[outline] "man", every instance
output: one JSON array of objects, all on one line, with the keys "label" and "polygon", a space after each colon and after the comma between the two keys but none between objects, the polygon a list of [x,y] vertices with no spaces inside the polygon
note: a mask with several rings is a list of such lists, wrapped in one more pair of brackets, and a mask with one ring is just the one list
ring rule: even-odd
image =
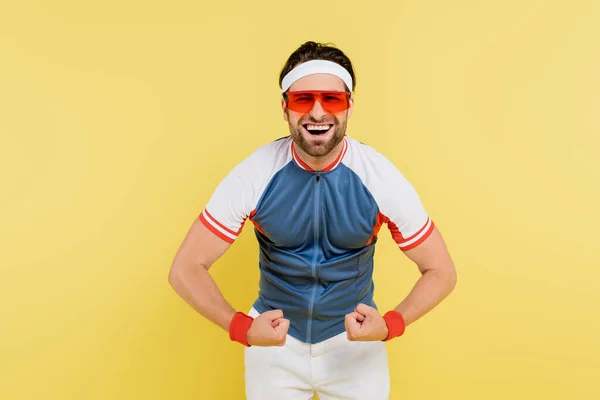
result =
[{"label": "man", "polygon": [[[351,62],[342,51],[332,46],[307,42],[291,54],[280,75],[283,115],[291,135],[258,147],[222,180],[187,234],[172,263],[169,281],[178,294],[203,316],[229,333],[230,339],[245,346],[246,394],[249,400],[307,400],[317,393],[320,399],[358,399],[381,400],[389,398],[390,386],[385,342],[402,335],[408,326],[433,308],[453,290],[457,279],[454,265],[438,230],[426,212],[414,188],[386,158],[368,146],[346,136],[346,124],[352,113],[356,80]],[[207,271],[235,240],[247,219],[253,223],[260,250],[260,270],[259,295],[248,313],[234,310],[226,301]],[[414,262],[422,274],[409,294],[393,309],[381,315],[373,300],[373,255],[379,231],[385,223],[400,250]]]}]

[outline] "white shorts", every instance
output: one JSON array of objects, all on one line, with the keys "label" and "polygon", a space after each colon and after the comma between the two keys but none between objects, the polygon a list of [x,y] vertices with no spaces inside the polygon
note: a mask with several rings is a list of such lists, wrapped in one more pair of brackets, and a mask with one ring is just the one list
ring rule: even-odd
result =
[{"label": "white shorts", "polygon": [[[380,341],[364,342],[350,342],[344,332],[334,337],[314,345],[302,342],[288,335],[284,346],[263,347],[253,346],[245,349],[245,384],[247,400],[310,400],[316,392],[321,400],[389,400],[390,384],[387,353],[385,343]],[[253,307],[248,315],[255,317],[260,315]]]}]

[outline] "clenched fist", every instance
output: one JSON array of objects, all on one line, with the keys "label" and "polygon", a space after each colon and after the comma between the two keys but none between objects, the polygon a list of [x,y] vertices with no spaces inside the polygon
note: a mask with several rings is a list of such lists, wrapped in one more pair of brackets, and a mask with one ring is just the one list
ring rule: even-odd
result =
[{"label": "clenched fist", "polygon": [[289,320],[283,318],[283,312],[280,310],[271,310],[263,313],[256,317],[248,330],[246,338],[249,345],[254,346],[282,346],[285,344],[288,330],[290,324]]},{"label": "clenched fist", "polygon": [[353,312],[350,313],[345,316],[345,325],[348,339],[351,341],[378,341],[386,339],[388,335],[388,328],[384,319],[376,309],[367,305],[360,303]]}]

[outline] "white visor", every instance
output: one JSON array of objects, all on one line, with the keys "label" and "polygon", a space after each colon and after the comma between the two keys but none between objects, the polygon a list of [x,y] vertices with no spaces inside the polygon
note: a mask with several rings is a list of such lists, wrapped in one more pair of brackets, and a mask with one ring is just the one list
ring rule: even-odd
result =
[{"label": "white visor", "polygon": [[329,74],[337,76],[344,81],[350,92],[352,92],[352,78],[348,71],[337,63],[325,60],[310,60],[299,65],[287,74],[282,81],[282,93],[287,91],[292,84],[299,79],[312,74]]}]

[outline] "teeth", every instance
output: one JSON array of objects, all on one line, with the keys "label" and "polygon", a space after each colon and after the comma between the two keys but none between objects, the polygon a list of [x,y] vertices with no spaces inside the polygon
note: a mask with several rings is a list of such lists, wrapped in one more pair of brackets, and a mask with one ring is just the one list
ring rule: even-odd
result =
[{"label": "teeth", "polygon": [[325,131],[329,129],[330,129],[330,125],[307,125],[306,128],[308,130],[321,130]]}]

